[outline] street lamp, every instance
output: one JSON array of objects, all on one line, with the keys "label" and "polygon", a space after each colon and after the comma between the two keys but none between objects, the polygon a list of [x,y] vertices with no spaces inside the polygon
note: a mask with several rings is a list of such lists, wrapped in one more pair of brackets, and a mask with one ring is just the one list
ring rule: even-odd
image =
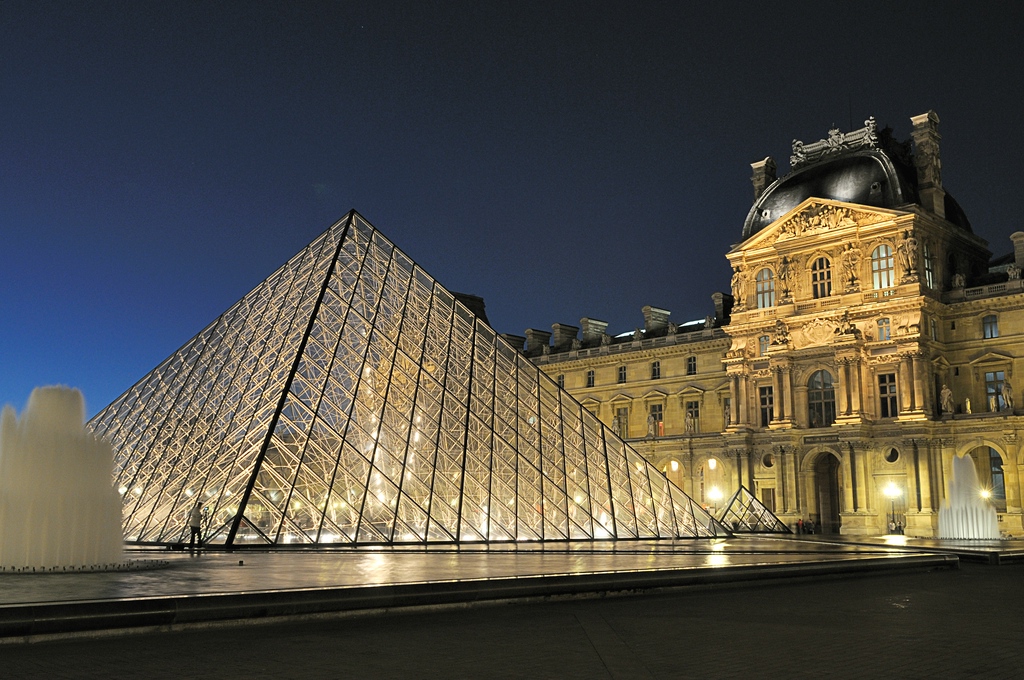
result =
[{"label": "street lamp", "polygon": [[902,491],[895,483],[891,482],[884,488],[883,493],[891,500],[891,513],[888,524],[890,528],[890,533],[895,532],[896,521],[895,500],[902,495]]},{"label": "street lamp", "polygon": [[723,494],[721,490],[716,486],[712,486],[709,490],[707,495],[709,499],[713,502],[713,507],[715,512],[717,512],[717,508],[718,502],[722,500]]}]

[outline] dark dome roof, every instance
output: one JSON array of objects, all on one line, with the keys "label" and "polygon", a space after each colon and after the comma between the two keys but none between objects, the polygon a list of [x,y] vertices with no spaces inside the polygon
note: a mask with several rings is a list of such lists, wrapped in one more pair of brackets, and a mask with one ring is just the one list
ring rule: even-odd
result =
[{"label": "dark dome roof", "polygon": [[[915,170],[906,154],[897,149],[888,152],[876,147],[835,154],[802,166],[772,183],[754,203],[744,223],[742,241],[747,239],[791,210],[808,198],[815,197],[884,208],[897,208],[919,202]],[[959,205],[947,193],[945,204],[946,219],[969,232],[972,228]],[[884,142],[888,142],[888,129],[881,134]]]}]

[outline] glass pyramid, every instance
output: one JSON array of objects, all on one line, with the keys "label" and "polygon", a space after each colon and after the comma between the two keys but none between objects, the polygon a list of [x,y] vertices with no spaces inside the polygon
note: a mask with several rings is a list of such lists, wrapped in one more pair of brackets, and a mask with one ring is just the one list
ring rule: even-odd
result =
[{"label": "glass pyramid", "polygon": [[721,536],[729,533],[716,521],[355,212],[325,232],[94,418],[89,426],[114,445],[116,482],[123,499],[125,537],[133,543],[173,543],[183,540],[190,508],[201,502],[206,514],[205,542],[229,545],[337,544],[350,545],[579,540]]},{"label": "glass pyramid", "polygon": [[789,527],[775,515],[745,487],[741,485],[737,491],[732,497],[720,515],[720,520],[723,525],[731,528],[734,533],[773,533],[788,534],[792,533]]}]

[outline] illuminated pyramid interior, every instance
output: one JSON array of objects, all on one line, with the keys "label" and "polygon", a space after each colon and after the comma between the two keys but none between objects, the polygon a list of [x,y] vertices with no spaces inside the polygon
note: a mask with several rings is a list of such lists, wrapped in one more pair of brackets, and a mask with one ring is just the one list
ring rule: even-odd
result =
[{"label": "illuminated pyramid interior", "polygon": [[199,501],[206,510],[205,540],[216,545],[333,544],[358,545],[713,537],[729,533],[716,521],[354,211],[325,232],[89,422],[90,426],[114,445],[116,483],[122,496],[126,539],[140,544],[181,542],[190,509]]}]

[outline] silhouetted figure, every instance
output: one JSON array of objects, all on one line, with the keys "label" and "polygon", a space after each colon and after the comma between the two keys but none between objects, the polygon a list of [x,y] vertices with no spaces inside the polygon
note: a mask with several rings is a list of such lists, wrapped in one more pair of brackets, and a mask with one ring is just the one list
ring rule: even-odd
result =
[{"label": "silhouetted figure", "polygon": [[197,503],[191,511],[189,517],[190,536],[189,545],[189,549],[190,555],[194,555],[197,541],[201,547],[201,538],[202,514],[201,505]]}]

